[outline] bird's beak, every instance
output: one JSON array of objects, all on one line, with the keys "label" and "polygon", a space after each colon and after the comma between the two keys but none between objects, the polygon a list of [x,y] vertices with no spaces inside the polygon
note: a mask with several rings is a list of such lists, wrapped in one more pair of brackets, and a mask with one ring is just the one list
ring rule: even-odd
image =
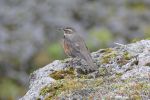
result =
[{"label": "bird's beak", "polygon": [[62,28],[57,28],[58,31],[62,33],[64,33],[64,29]]},{"label": "bird's beak", "polygon": [[63,28],[58,28],[57,30],[61,31],[65,30]]}]

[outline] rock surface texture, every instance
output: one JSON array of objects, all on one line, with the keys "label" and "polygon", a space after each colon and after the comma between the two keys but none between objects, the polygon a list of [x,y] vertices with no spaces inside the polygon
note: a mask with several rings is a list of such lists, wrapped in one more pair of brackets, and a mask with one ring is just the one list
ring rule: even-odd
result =
[{"label": "rock surface texture", "polygon": [[84,61],[77,59],[73,60],[72,64],[68,64],[71,59],[66,59],[62,61],[57,60],[50,64],[33,72],[30,77],[30,84],[28,92],[19,100],[84,100],[82,99],[89,100],[100,100],[104,99],[109,100],[107,99],[120,100],[146,100],[150,99],[150,40],[141,40],[141,41],[134,43],[126,45],[116,44],[117,46],[113,48],[101,49],[95,52],[91,53],[93,59],[98,66],[98,69],[95,73],[85,74],[86,63]]}]

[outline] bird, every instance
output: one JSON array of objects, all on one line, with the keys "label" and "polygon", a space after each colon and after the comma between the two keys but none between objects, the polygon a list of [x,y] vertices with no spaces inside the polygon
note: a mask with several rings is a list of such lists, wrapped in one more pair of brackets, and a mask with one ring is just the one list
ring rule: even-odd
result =
[{"label": "bird", "polygon": [[86,45],[84,40],[77,32],[74,28],[70,27],[64,27],[66,28],[62,28],[59,30],[63,30],[64,35],[63,40],[63,45],[64,51],[66,55],[73,58],[77,57],[81,59],[84,59],[88,65],[86,68],[88,72],[89,71],[91,72],[96,70],[97,68],[97,67],[94,63],[90,54],[89,50]]}]

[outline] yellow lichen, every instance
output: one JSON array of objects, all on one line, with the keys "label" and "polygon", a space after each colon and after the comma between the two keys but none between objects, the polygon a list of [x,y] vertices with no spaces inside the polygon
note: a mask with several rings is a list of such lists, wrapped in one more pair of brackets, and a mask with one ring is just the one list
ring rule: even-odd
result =
[{"label": "yellow lichen", "polygon": [[131,59],[131,55],[127,52],[126,51],[123,55],[123,58],[126,60],[130,60]]},{"label": "yellow lichen", "polygon": [[107,48],[105,49],[101,52],[108,53],[112,53],[110,52],[115,51],[111,48]]},{"label": "yellow lichen", "polygon": [[51,75],[48,75],[56,80],[58,80],[70,77],[71,78],[75,77],[74,69],[73,68],[69,68],[65,70],[56,71],[50,74]]},{"label": "yellow lichen", "polygon": [[105,63],[109,63],[111,59],[112,58],[116,57],[117,53],[116,55],[116,51],[111,50],[113,49],[108,48],[108,50],[107,48],[103,55],[100,59],[100,60],[102,64]]},{"label": "yellow lichen", "polygon": [[72,79],[65,79],[59,80],[49,86],[47,86],[42,89],[41,90],[40,95],[46,96],[44,95],[48,94],[48,96],[44,99],[47,100],[51,100],[51,99],[56,97],[60,94],[63,93],[67,93],[67,94],[73,91],[80,90],[87,88],[93,88],[98,86],[102,84],[103,83],[103,79],[99,78],[100,79],[81,79],[76,78]]},{"label": "yellow lichen", "polygon": [[105,75],[107,73],[107,69],[105,68],[100,67],[98,70],[99,70],[100,75]]}]

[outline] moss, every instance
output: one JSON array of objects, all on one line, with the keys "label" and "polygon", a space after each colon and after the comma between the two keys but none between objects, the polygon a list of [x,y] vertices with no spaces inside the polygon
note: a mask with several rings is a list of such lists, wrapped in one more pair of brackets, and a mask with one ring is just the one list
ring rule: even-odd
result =
[{"label": "moss", "polygon": [[[147,88],[148,84],[144,82],[123,82],[125,83],[114,84],[110,85],[115,88],[117,94],[127,95],[130,99],[135,100],[141,100],[142,96],[143,95],[150,93],[147,91],[148,87]],[[142,94],[143,92],[144,94]]]},{"label": "moss", "polygon": [[74,78],[76,79],[70,79],[72,80],[69,79],[65,80],[63,84],[63,89],[64,91],[69,90],[67,91],[81,90],[85,88],[93,88],[98,86],[103,83],[103,79],[99,78],[95,79],[80,79]]},{"label": "moss", "polygon": [[37,98],[36,100],[41,100],[41,98]]},{"label": "moss", "polygon": [[96,87],[100,86],[103,82],[103,79],[99,78],[95,80],[90,83],[92,85],[90,86]]},{"label": "moss", "polygon": [[40,95],[44,95],[43,96],[47,94],[47,93],[51,91],[50,90],[46,85],[45,87],[41,89],[40,94]]},{"label": "moss", "polygon": [[130,98],[133,100],[142,100],[141,96],[139,95],[132,95]]},{"label": "moss", "polygon": [[111,84],[111,89],[117,89],[122,87],[124,85],[117,83],[113,83],[115,84]]},{"label": "moss", "polygon": [[[127,63],[127,61],[131,59],[131,54],[130,56],[129,52],[120,53],[120,55],[118,52],[111,48],[106,48],[108,49],[104,49],[101,53],[103,54],[100,59],[100,60],[102,64],[107,64],[111,62],[109,61],[113,61],[117,60],[117,63],[121,66]],[[118,58],[120,59],[117,59]]]},{"label": "moss", "polygon": [[[141,100],[142,98],[143,97],[148,95],[149,93],[148,88],[150,88],[150,84],[147,82],[138,82],[136,81],[135,83],[135,79],[131,79],[127,81],[119,81],[120,79],[120,77],[118,81],[117,80],[116,76],[115,78],[111,78],[113,79],[109,78],[108,80],[108,78],[104,81],[104,85],[103,83],[100,87],[101,88],[105,91],[109,91],[109,93],[103,97],[111,96],[110,97],[111,99],[117,95],[123,95],[127,97],[128,97],[133,100]],[[113,93],[115,94],[110,94]],[[114,81],[115,80],[117,81]],[[104,90],[105,89],[107,90]]]},{"label": "moss", "polygon": [[147,83],[143,83],[143,90],[145,90],[150,89],[150,82],[149,84]]},{"label": "moss", "polygon": [[143,39],[138,38],[134,38],[134,39],[130,41],[133,43],[135,43]]},{"label": "moss", "polygon": [[54,72],[49,75],[51,77],[57,80],[56,82],[48,86],[45,86],[45,87],[41,89],[40,95],[45,96],[47,93],[48,95],[45,99],[45,100],[49,100],[53,99],[59,95],[63,93],[67,93],[68,95],[68,92],[79,90],[81,90],[85,88],[93,88],[99,86],[101,83],[102,85],[103,79],[86,79],[88,78],[87,75],[81,75],[81,77],[79,78],[76,77],[74,71],[74,69],[72,68],[67,68],[67,69]]},{"label": "moss", "polygon": [[129,62],[127,61],[131,59],[131,55],[127,52],[125,52],[122,54],[118,56],[122,56],[118,59],[117,60],[117,64],[119,64],[121,66],[125,65],[125,64]]},{"label": "moss", "polygon": [[105,56],[105,58],[104,56],[101,60],[102,65],[104,63],[109,63],[110,58]]},{"label": "moss", "polygon": [[123,74],[124,73],[116,73],[116,77],[120,78]]},{"label": "moss", "polygon": [[104,53],[112,53],[110,52],[115,51],[111,48],[107,48],[102,51]]},{"label": "moss", "polygon": [[131,55],[127,52],[124,52],[123,57],[125,60],[130,60],[131,59]]},{"label": "moss", "polygon": [[70,77],[71,78],[75,77],[74,69],[73,68],[69,68],[65,70],[56,71],[50,74],[51,75],[48,75],[56,80],[58,80]]},{"label": "moss", "polygon": [[103,55],[100,59],[100,60],[102,64],[107,63],[109,63],[112,57],[113,58],[117,56],[116,51],[115,51],[110,48],[109,48],[105,50]]},{"label": "moss", "polygon": [[[110,94],[110,98],[114,97],[116,95],[124,95],[130,98],[131,99],[136,100],[140,100],[143,94],[144,95],[149,94],[149,91],[147,90],[150,86],[147,82],[134,82],[135,80],[134,78],[130,79],[127,81],[119,81],[120,79],[120,75],[116,75],[115,77],[105,77],[104,79],[99,77],[99,78],[94,79],[78,78],[77,77],[71,78],[66,78],[59,80],[58,80],[54,83],[42,89],[40,94],[46,96],[45,100],[53,100],[59,98],[57,97],[68,96],[66,95],[71,94],[77,91],[80,91],[86,89],[94,89],[92,90],[100,89],[106,91],[106,92],[109,91],[107,95],[105,95],[103,96],[106,97],[107,97],[108,94],[109,96]],[[113,90],[114,92],[115,90],[114,94],[115,95],[111,94]]]},{"label": "moss", "polygon": [[59,80],[49,86],[46,86],[42,89],[41,90],[40,95],[45,96],[47,93],[48,95],[45,99],[45,100],[49,100],[53,99],[59,95],[63,93],[65,93],[62,95],[67,94],[73,91],[80,90],[87,88],[93,88],[99,86],[103,83],[103,79],[100,78],[96,79],[79,79],[76,78],[72,79],[67,79]]},{"label": "moss", "polygon": [[100,67],[99,70],[100,75],[106,75],[107,71],[107,69],[105,68]]},{"label": "moss", "polygon": [[54,83],[49,86],[45,86],[45,87],[41,89],[40,94],[40,95],[44,96],[48,93],[52,93],[49,95],[53,96],[56,95],[57,90],[62,87],[63,87],[63,86],[62,82],[57,82],[55,83]]},{"label": "moss", "polygon": [[61,100],[59,98],[51,96],[50,94],[49,96],[48,96],[43,100]]}]

